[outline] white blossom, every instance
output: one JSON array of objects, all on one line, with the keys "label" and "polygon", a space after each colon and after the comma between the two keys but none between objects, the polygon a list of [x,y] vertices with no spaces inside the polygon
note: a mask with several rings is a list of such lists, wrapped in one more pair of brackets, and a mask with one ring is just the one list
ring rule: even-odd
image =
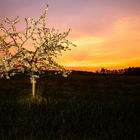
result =
[{"label": "white blossom", "polygon": [[[54,29],[50,29],[46,27],[46,23],[45,22],[46,16],[48,9],[48,5],[46,5],[44,13],[42,14],[38,20],[35,20],[31,18],[25,18],[25,22],[26,24],[25,29],[22,33],[17,31],[17,29],[16,25],[19,21],[18,17],[13,20],[11,20],[7,18],[5,18],[5,24],[0,24],[0,28],[1,32],[0,37],[0,49],[4,47],[4,54],[0,61],[1,65],[1,70],[0,77],[5,77],[9,79],[11,75],[12,76],[13,76],[18,72],[23,72],[27,71],[29,75],[33,76],[35,72],[39,72],[40,73],[44,71],[42,70],[54,70],[58,72],[56,73],[62,73],[65,78],[67,76],[69,72],[62,66],[58,64],[55,60],[55,58],[59,55],[61,55],[62,51],[70,50],[70,46],[76,46],[71,42],[66,39],[68,35],[70,30],[66,31],[68,32],[59,33],[59,31]],[[32,45],[34,46],[30,47],[35,49],[30,50],[26,47],[26,43],[32,41]],[[10,52],[10,49],[14,49],[17,51],[13,52]]]}]

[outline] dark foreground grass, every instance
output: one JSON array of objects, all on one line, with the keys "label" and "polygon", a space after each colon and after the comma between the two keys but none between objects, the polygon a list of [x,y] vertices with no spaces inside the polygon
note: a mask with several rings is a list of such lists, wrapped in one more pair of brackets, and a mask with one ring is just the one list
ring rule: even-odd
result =
[{"label": "dark foreground grass", "polygon": [[67,79],[60,77],[53,77],[41,78],[38,84],[38,95],[36,99],[32,99],[30,93],[31,92],[29,80],[25,78],[16,78],[8,81],[6,80],[1,80],[0,83],[1,88],[0,93],[0,140],[122,140],[139,140],[140,136],[140,77],[116,76],[71,76]]}]

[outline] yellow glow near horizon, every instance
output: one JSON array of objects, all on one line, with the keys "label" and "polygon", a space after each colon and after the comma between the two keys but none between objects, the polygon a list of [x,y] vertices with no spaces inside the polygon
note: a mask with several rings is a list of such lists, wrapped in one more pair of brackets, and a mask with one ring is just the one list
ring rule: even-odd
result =
[{"label": "yellow glow near horizon", "polygon": [[72,51],[65,54],[63,54],[62,58],[59,59],[60,63],[67,67],[71,67],[76,69],[80,69],[82,70],[85,66],[85,69],[89,69],[94,70],[98,69],[102,67],[105,67],[109,69],[113,69],[123,68],[131,66],[140,66],[140,36],[139,38],[140,31],[140,27],[138,23],[140,22],[140,17],[129,17],[121,19],[115,23],[114,24],[110,30],[110,32],[104,32],[99,36],[88,36],[84,35],[79,37],[80,38],[73,38],[74,43],[77,44],[77,48],[72,48]]}]

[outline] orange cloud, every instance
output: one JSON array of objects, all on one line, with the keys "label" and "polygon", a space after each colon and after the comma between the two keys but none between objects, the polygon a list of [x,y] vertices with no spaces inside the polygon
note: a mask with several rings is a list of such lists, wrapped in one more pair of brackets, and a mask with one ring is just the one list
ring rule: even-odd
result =
[{"label": "orange cloud", "polygon": [[89,34],[89,36],[85,35],[73,39],[76,44],[77,44],[77,48],[72,49],[72,51],[65,54],[60,58],[59,62],[67,67],[77,68],[76,69],[81,67],[83,70],[84,66],[86,68],[93,69],[91,68],[98,69],[96,68],[106,67],[110,69],[115,68],[119,68],[131,66],[140,66],[140,55],[139,57],[140,51],[140,22],[140,17],[135,16],[133,17],[125,17],[118,20],[113,24],[109,30],[109,31],[104,32],[99,36],[94,36]]}]

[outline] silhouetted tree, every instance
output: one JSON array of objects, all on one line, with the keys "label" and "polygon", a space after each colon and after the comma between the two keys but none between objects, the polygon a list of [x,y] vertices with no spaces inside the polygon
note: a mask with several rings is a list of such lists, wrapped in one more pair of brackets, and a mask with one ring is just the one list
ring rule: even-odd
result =
[{"label": "silhouetted tree", "polygon": [[106,69],[105,68],[101,68],[100,73],[102,74],[106,74]]},{"label": "silhouetted tree", "polygon": [[126,69],[124,71],[125,76],[126,75],[140,75],[140,67],[130,67]]}]

